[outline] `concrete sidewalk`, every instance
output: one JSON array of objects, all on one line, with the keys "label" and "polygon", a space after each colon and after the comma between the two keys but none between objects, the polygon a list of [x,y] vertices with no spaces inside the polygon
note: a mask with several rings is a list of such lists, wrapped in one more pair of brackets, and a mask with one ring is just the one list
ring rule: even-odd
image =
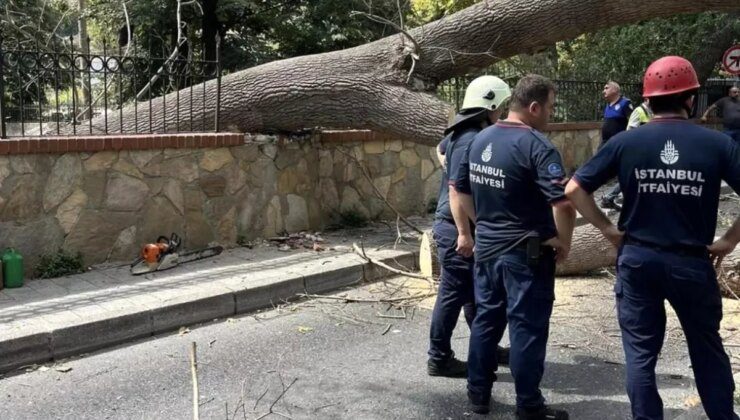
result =
[{"label": "concrete sidewalk", "polygon": [[[325,235],[327,251],[319,252],[305,250],[279,251],[273,246],[261,246],[253,249],[239,248],[228,250],[216,257],[183,265],[174,269],[139,277],[130,276],[128,266],[98,269],[82,274],[53,279],[27,281],[23,288],[0,290],[0,373],[28,365],[59,359],[193,324],[278,305],[296,295],[321,293],[364,281],[373,281],[389,275],[388,271],[368,263],[352,252],[352,242],[364,242],[368,256],[404,270],[414,269],[417,258],[418,243],[412,234],[404,233],[408,243],[393,249],[396,228],[377,227]],[[427,228],[427,221],[419,220],[420,227]]]}]

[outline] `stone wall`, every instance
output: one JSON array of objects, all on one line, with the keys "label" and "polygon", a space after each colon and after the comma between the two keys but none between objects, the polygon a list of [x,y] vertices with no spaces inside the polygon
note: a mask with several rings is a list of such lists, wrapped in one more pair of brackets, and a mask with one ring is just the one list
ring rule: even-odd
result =
[{"label": "stone wall", "polygon": [[[381,194],[404,215],[424,215],[436,200],[440,185],[441,171],[433,148],[366,131],[326,131],[316,135],[294,138],[275,136],[228,134],[192,134],[113,137],[45,138],[0,141],[0,248],[12,246],[20,250],[32,269],[40,255],[53,253],[60,249],[82,253],[87,264],[132,260],[142,244],[176,231],[184,238],[186,248],[196,248],[215,242],[230,246],[238,241],[271,236],[287,231],[321,230],[338,221],[340,214],[351,213],[369,219],[395,219],[395,215],[376,194],[373,187],[363,174],[364,168]],[[599,140],[598,124],[552,124],[547,133],[562,153],[567,170],[571,172],[585,162],[595,151]],[[361,167],[349,156],[354,156],[362,163]]]},{"label": "stone wall", "polygon": [[547,131],[545,133],[557,148],[561,154],[567,174],[572,174],[576,169],[584,164],[596,151],[600,143],[601,135],[600,128],[602,123],[594,122],[588,122],[584,123],[572,123],[550,124]]},{"label": "stone wall", "polygon": [[285,231],[320,230],[337,220],[341,212],[353,212],[369,219],[396,217],[374,192],[358,165],[345,154],[357,156],[382,194],[404,215],[425,213],[429,201],[436,199],[440,181],[440,170],[431,148],[412,143],[350,132],[295,139],[264,136],[247,137],[242,145],[225,147],[147,149],[152,145],[135,143],[137,148],[108,150],[103,144],[98,152],[62,152],[34,153],[23,145],[21,154],[0,155],[0,247],[14,246],[20,250],[32,269],[40,255],[63,249],[84,254],[86,264],[132,260],[142,244],[156,239],[159,235],[177,232],[183,237],[186,247],[193,248],[215,242],[233,246],[238,240],[272,236]]}]

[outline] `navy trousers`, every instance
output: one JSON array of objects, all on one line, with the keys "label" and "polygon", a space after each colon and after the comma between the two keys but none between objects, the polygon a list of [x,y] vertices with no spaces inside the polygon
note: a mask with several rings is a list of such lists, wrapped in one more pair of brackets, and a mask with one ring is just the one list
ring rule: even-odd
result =
[{"label": "navy trousers", "polygon": [[689,353],[698,391],[706,413],[711,420],[738,419],[733,410],[733,394],[735,388],[729,360],[724,350],[719,333],[720,322],[722,318],[722,302],[715,272],[708,257],[688,256],[647,247],[627,244],[621,250],[617,266],[617,281],[615,287],[618,315],[626,361],[627,392],[631,402],[633,419],[663,419],[663,405],[656,385],[655,366],[664,341],[666,322],[664,300],[668,301],[675,310],[687,340]]},{"label": "navy trousers", "polygon": [[538,386],[543,376],[550,317],[552,312],[554,297],[555,254],[551,249],[542,256],[537,267],[527,266],[525,249],[514,249],[497,257],[475,264],[475,294],[477,311],[472,327],[468,363],[468,390],[475,395],[487,398],[492,389],[496,349],[508,321],[511,350],[509,364],[515,384],[517,407],[535,409],[544,405],[544,399]]},{"label": "navy trousers", "polygon": [[432,315],[430,334],[430,347],[428,353],[430,359],[437,361],[445,361],[453,357],[454,353],[451,348],[451,338],[462,308],[469,327],[471,325],[475,314],[473,283],[473,258],[464,258],[456,252],[456,243],[458,235],[456,227],[451,221],[437,220],[433,227],[433,236],[437,246],[438,258],[441,268],[441,275],[437,298]]}]

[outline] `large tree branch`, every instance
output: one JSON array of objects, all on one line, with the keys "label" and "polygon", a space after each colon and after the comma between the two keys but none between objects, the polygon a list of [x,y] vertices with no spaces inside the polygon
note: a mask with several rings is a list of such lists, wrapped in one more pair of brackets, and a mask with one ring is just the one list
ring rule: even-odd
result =
[{"label": "large tree branch", "polygon": [[497,57],[505,58],[524,52],[535,52],[558,41],[571,39],[583,33],[644,20],[688,13],[696,13],[710,10],[727,12],[740,10],[740,0],[655,0],[639,2],[628,0],[541,0],[537,1],[515,0],[485,0],[462,11],[416,29],[410,32],[422,45],[422,55],[417,72],[437,81],[442,81],[491,64],[494,60],[486,55],[466,55],[455,57],[454,63],[441,48],[471,53],[490,52]]},{"label": "large tree branch", "polygon": [[[706,11],[739,11],[739,0],[654,0],[649,2],[585,0],[487,0],[448,17],[409,31],[409,35],[418,42],[421,52],[413,77],[407,81],[409,71],[415,60],[405,38],[395,35],[350,49],[277,61],[234,73],[222,78],[221,128],[251,132],[279,132],[318,127],[333,128],[363,128],[381,131],[426,144],[436,144],[448,120],[452,107],[433,97],[438,83],[451,77],[487,66],[499,59],[534,50],[583,33],[643,19]],[[162,117],[166,108],[168,130],[190,128],[190,88],[180,91],[180,123],[174,120],[176,94],[154,100],[152,110],[154,131],[163,131]],[[193,88],[193,127],[211,127],[215,105],[215,82],[210,81],[205,91],[201,85]],[[148,130],[148,103],[138,105],[139,132]],[[124,132],[133,132],[132,110],[130,106],[124,113]],[[117,123],[109,120],[109,126],[118,127]]]}]

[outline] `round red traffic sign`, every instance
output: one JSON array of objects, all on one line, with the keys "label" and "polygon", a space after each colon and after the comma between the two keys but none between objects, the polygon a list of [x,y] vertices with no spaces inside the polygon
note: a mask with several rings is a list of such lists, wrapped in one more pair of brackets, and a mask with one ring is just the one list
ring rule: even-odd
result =
[{"label": "round red traffic sign", "polygon": [[731,47],[724,53],[722,61],[722,68],[727,72],[734,75],[740,75],[740,45],[735,45]]}]

